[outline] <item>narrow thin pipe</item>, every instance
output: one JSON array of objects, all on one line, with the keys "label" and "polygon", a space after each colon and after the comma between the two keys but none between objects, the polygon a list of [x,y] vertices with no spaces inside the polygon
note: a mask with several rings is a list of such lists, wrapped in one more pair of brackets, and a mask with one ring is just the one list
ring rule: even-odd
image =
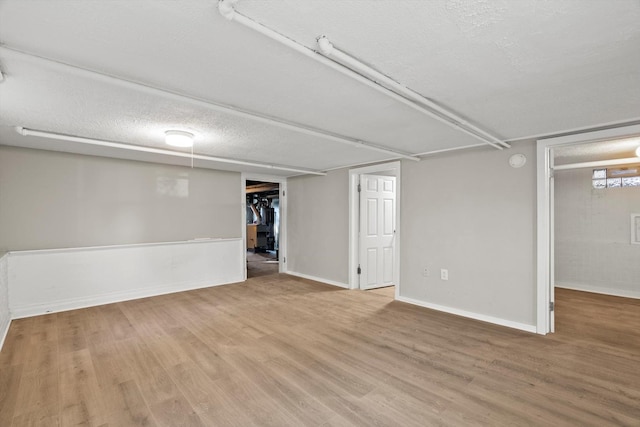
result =
[{"label": "narrow thin pipe", "polygon": [[582,127],[560,130],[562,131],[555,131],[551,133],[544,133],[513,138],[508,139],[507,142],[514,142],[523,141],[531,139],[546,139],[562,137],[575,134],[599,131],[610,128],[614,128],[630,126],[634,126],[640,124],[640,116],[634,118],[597,124],[594,126]]},{"label": "narrow thin pipe", "polygon": [[481,137],[488,143],[497,148],[509,148],[510,145],[480,128],[430,100],[374,69],[364,64],[360,61],[341,51],[331,44],[331,49],[324,51],[320,48],[320,52],[330,58],[335,58],[336,61],[359,73],[369,77],[372,80],[392,91],[396,93],[426,107],[426,113],[433,117],[434,113],[438,118],[443,119],[451,125],[466,133]]},{"label": "narrow thin pipe", "polygon": [[60,67],[75,70],[106,82],[175,100],[226,113],[282,128],[300,133],[322,138],[355,147],[362,148],[387,154],[395,158],[403,158],[415,161],[420,161],[418,157],[354,138],[345,136],[259,113],[241,109],[237,107],[200,98],[153,86],[145,83],[134,81],[89,69],[46,58],[0,44],[0,51],[13,53]]},{"label": "narrow thin pipe", "polygon": [[640,164],[640,157],[636,157],[632,158],[616,159],[608,160],[596,161],[558,165],[554,166],[553,170],[557,171],[566,170],[597,167],[615,166],[633,164]]},{"label": "narrow thin pipe", "polygon": [[124,149],[134,151],[166,155],[177,157],[194,159],[262,168],[323,176],[325,172],[278,165],[268,164],[218,157],[194,154],[134,145],[83,137],[18,127],[16,127],[16,131],[23,136],[34,136],[57,140],[62,140],[112,148]]},{"label": "narrow thin pipe", "polygon": [[424,157],[449,152],[474,148],[480,147],[484,147],[487,145],[485,144],[472,144],[474,145],[470,145],[450,148],[436,150],[415,154],[422,157]]},{"label": "narrow thin pipe", "polygon": [[[220,0],[218,4],[220,13],[225,19],[237,22],[290,48],[304,55],[317,61],[330,68],[350,77],[369,87],[374,89],[399,102],[469,135],[479,140],[496,148],[501,149],[510,147],[510,145],[494,137],[497,141],[490,140],[461,126],[460,123],[468,123],[463,119],[455,120],[449,117],[443,117],[442,113],[439,114],[424,107],[409,99],[394,92],[381,84],[366,77],[344,66],[339,63],[321,55],[321,51],[316,51],[298,43],[295,41],[237,12],[233,7],[234,0]],[[443,107],[437,106],[441,111]],[[485,132],[480,129],[479,132]]]}]

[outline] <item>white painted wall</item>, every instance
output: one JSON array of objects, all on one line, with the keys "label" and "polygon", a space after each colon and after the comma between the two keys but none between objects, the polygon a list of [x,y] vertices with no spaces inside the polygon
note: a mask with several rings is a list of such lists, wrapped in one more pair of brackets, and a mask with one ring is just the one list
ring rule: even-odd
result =
[{"label": "white painted wall", "polygon": [[179,241],[205,237],[238,237],[242,236],[241,201],[239,195],[241,191],[240,173],[224,172],[46,151],[0,146],[0,253],[9,251]]},{"label": "white painted wall", "polygon": [[[483,148],[425,158],[420,162],[402,161],[401,240],[401,283],[399,299],[412,303],[529,331],[535,332],[536,287],[535,276],[535,216],[536,190],[535,147],[533,142],[515,144],[513,149],[501,151]],[[345,262],[348,249],[348,170],[331,171],[326,177],[300,177],[289,180],[290,270],[330,281],[348,283],[348,266]],[[524,153],[529,160],[521,169],[510,168],[508,160],[513,153]],[[449,269],[449,281],[440,280],[440,268]],[[428,277],[421,275],[425,266],[431,271]]]},{"label": "white painted wall", "polygon": [[1,350],[10,325],[11,317],[9,306],[8,285],[8,257],[6,254],[0,257],[0,350]]},{"label": "white painted wall", "polygon": [[596,190],[592,188],[591,177],[593,169],[555,171],[555,286],[615,295],[640,298],[640,245],[631,245],[630,240],[630,214],[640,212],[640,188],[627,188]]},{"label": "white painted wall", "polygon": [[[400,299],[438,309],[531,331],[535,331],[535,208],[536,192],[535,148],[533,143],[523,143],[502,151],[483,148],[425,158],[419,163],[402,161],[402,203],[401,278]],[[520,170],[509,167],[508,160],[513,153],[524,153],[529,160]],[[440,269],[449,269],[449,281],[440,280]],[[424,267],[429,269],[429,276],[423,277]]]},{"label": "white painted wall", "polygon": [[17,318],[85,307],[126,300],[242,281],[244,276],[243,245],[242,238],[201,241],[53,250],[10,252],[8,258],[8,284],[10,296],[10,310],[13,318]]},{"label": "white painted wall", "polygon": [[348,169],[330,171],[326,176],[303,176],[288,179],[287,201],[288,251],[286,268],[288,272],[306,277],[320,279],[341,286],[348,287],[349,208],[348,203]]},{"label": "white painted wall", "polygon": [[[239,173],[207,170],[12,147],[0,146],[0,253],[8,252],[0,265],[0,334],[9,316],[14,318],[214,285],[242,281],[244,276],[241,203],[241,182]],[[226,238],[221,240],[191,241],[200,238]]]}]

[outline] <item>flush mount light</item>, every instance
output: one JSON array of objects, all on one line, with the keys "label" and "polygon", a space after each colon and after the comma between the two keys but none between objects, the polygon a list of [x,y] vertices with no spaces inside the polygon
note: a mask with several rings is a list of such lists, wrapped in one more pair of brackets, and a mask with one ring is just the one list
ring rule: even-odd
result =
[{"label": "flush mount light", "polygon": [[635,152],[637,157],[640,157],[640,145],[636,150]]},{"label": "flush mount light", "polygon": [[165,132],[165,142],[169,145],[177,147],[193,147],[193,139],[194,135],[188,132],[175,130],[169,130]]}]

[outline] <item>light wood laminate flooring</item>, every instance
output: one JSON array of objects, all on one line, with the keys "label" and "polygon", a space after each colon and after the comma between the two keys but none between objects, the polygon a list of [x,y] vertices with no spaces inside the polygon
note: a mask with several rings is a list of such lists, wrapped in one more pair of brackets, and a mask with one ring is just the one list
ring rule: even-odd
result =
[{"label": "light wood laminate flooring", "polygon": [[557,334],[540,336],[396,302],[380,293],[345,290],[279,274],[228,285],[18,320],[13,322],[0,357],[0,426],[60,425],[127,426],[430,426],[485,425],[489,426],[640,425],[640,301],[562,290],[557,290]]},{"label": "light wood laminate flooring", "polygon": [[275,253],[275,252],[256,252],[249,250],[246,253],[247,278],[252,278],[279,273],[279,267]]}]

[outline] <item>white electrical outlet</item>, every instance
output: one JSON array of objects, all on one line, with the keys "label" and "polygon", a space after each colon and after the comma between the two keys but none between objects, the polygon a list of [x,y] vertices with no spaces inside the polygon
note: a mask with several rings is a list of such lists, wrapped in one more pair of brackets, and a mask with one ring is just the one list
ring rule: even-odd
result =
[{"label": "white electrical outlet", "polygon": [[429,275],[429,271],[427,267],[424,268],[422,273],[423,277],[428,277]]},{"label": "white electrical outlet", "polygon": [[441,269],[441,280],[448,280],[448,270],[446,269]]}]

